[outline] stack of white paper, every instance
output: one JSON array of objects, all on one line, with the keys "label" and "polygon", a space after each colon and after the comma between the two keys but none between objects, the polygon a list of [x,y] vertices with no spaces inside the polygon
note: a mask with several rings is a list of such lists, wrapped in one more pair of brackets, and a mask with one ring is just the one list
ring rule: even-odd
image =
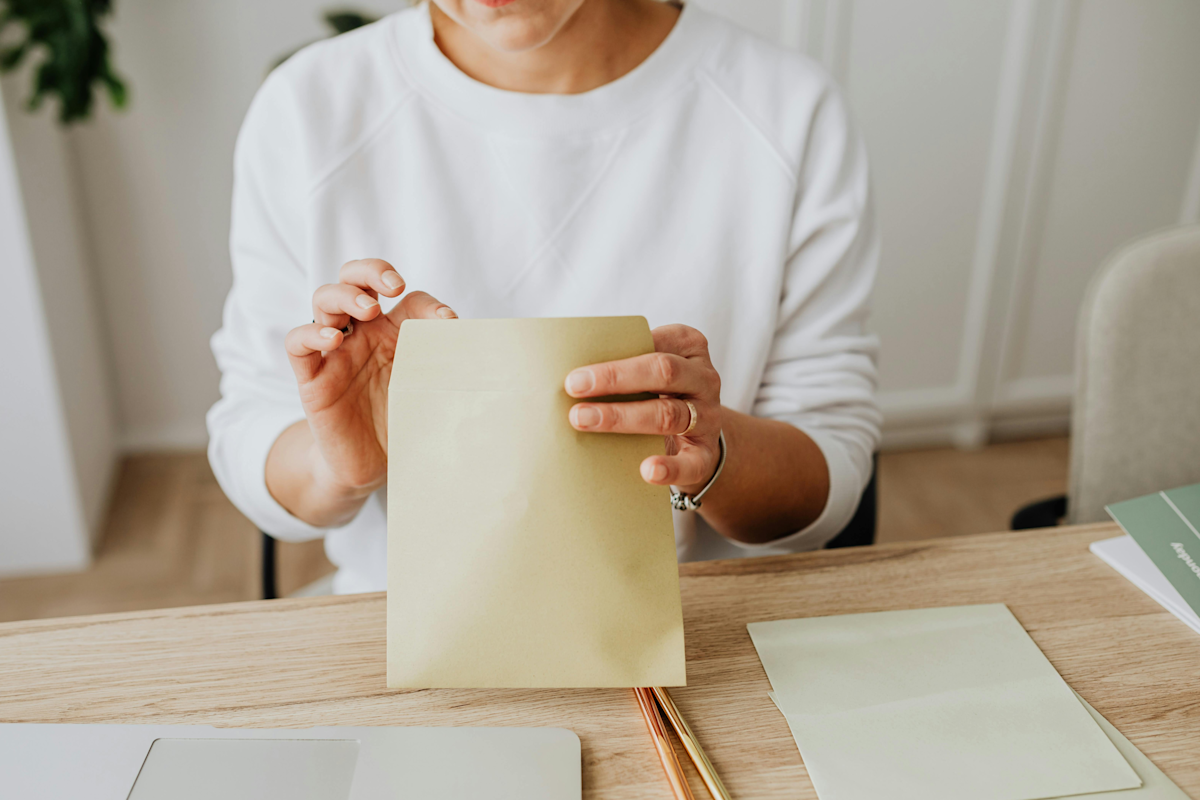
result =
[{"label": "stack of white paper", "polygon": [[1195,631],[1200,634],[1200,617],[1191,609],[1183,598],[1135,541],[1127,535],[1092,543],[1089,549],[1114,569]]},{"label": "stack of white paper", "polygon": [[758,623],[747,626],[774,690],[773,699],[786,717],[820,800],[962,800],[1038,800],[1071,796],[1173,800],[1186,797],[1138,753],[1136,772],[1121,751],[1137,750],[1109,735],[1069,688],[1004,605],[985,605],[873,613]]}]

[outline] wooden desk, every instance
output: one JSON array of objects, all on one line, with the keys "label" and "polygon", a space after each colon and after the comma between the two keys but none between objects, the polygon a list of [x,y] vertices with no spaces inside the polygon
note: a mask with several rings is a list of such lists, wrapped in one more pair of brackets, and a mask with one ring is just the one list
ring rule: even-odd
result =
[{"label": "wooden desk", "polygon": [[[959,604],[1006,602],[1065,679],[1192,796],[1200,800],[1200,638],[1087,551],[1089,542],[1119,533],[1112,524],[1042,531],[998,534],[791,556],[683,565],[681,569],[690,685],[673,693],[736,798],[816,798],[786,724],[767,696],[769,685],[744,626],[750,621]],[[385,688],[385,608],[382,594],[271,601],[5,624],[0,627],[0,722],[174,723],[280,727],[324,725],[460,725],[565,726],[583,740],[585,798],[668,798],[670,792],[629,690],[392,691]]]}]

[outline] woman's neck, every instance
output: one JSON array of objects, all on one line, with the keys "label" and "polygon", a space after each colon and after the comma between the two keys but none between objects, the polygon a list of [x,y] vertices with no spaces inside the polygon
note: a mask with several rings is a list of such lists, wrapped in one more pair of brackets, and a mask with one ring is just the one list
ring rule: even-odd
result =
[{"label": "woman's neck", "polygon": [[521,52],[507,52],[493,47],[441,11],[435,3],[429,3],[436,45],[457,68],[475,80],[503,90],[528,93],[576,94],[588,91],[616,80],[634,69],[653,53],[671,31],[680,13],[679,7],[654,0],[587,0],[550,40],[540,46]]}]

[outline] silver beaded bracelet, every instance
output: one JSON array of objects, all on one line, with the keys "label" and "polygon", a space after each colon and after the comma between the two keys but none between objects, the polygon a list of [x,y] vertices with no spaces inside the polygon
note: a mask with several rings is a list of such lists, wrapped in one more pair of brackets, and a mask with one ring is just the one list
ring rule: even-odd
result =
[{"label": "silver beaded bracelet", "polygon": [[717,480],[721,473],[725,464],[727,450],[723,430],[719,435],[719,458],[717,467],[715,472],[704,488],[693,496],[676,490],[672,489],[670,498],[672,507],[677,510],[692,511],[697,510],[701,505],[701,499]]}]

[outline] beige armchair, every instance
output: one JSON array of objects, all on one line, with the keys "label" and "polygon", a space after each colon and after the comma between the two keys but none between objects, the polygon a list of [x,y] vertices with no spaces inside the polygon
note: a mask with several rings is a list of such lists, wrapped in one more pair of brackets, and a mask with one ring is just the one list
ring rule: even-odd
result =
[{"label": "beige armchair", "polygon": [[1063,515],[1070,524],[1106,520],[1105,505],[1160,490],[1200,482],[1200,226],[1186,226],[1156,233],[1133,242],[1113,255],[1094,276],[1082,305],[1078,325],[1075,396],[1072,417],[1070,474],[1067,498],[1055,498],[1023,508],[1013,517],[1013,528],[1052,526]]}]

